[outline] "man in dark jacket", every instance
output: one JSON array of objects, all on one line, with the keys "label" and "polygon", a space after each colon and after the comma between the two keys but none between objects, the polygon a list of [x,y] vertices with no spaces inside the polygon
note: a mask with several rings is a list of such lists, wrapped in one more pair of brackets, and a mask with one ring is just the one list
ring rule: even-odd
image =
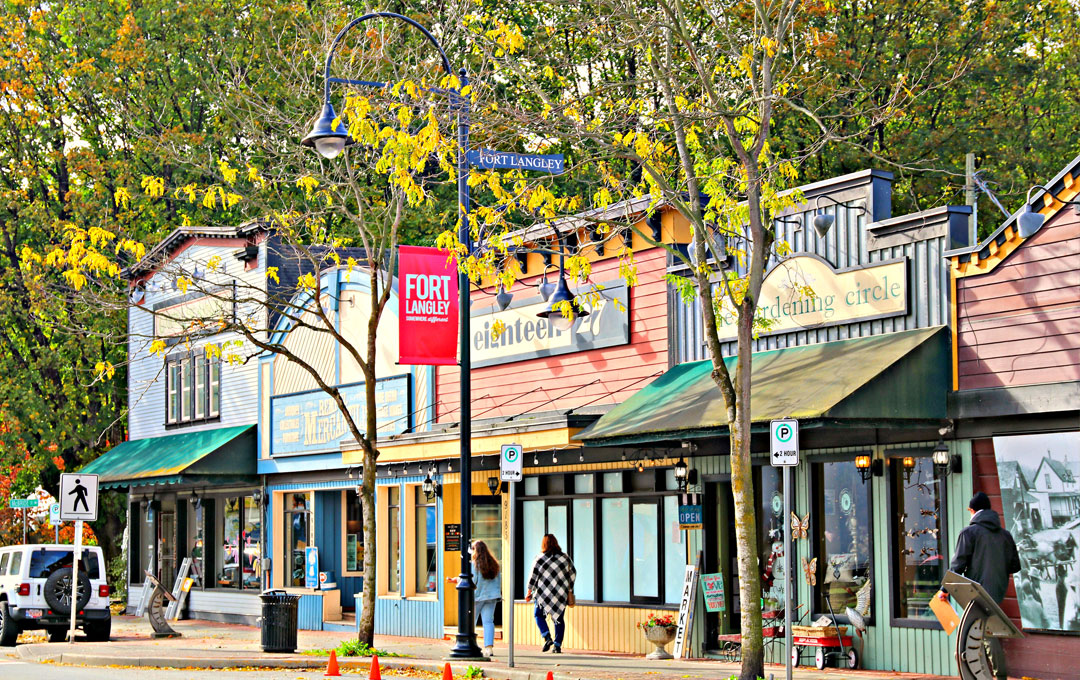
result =
[{"label": "man in dark jacket", "polygon": [[[1010,575],[1019,571],[1021,567],[1019,556],[1013,538],[1009,532],[1003,528],[998,514],[991,509],[989,498],[984,492],[977,492],[969,503],[969,511],[972,516],[970,523],[959,535],[950,569],[979,583],[998,604],[1002,602],[1006,593]],[[988,657],[997,678],[1007,678],[1004,656],[1000,641],[996,638],[984,638]]]}]

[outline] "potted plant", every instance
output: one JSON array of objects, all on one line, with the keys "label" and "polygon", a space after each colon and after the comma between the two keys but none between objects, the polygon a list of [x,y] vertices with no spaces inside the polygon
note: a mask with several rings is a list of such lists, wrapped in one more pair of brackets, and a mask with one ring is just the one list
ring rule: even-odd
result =
[{"label": "potted plant", "polygon": [[659,615],[653,612],[646,621],[636,624],[644,633],[647,640],[655,646],[654,650],[646,656],[650,659],[673,659],[672,655],[664,647],[675,639],[677,626],[672,614]]}]

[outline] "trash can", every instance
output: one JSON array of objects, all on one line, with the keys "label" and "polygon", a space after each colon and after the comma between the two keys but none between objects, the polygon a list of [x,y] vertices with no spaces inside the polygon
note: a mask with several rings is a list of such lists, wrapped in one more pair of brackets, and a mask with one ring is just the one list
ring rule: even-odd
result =
[{"label": "trash can", "polygon": [[261,632],[261,647],[263,652],[294,653],[297,647],[298,607],[300,596],[287,594],[284,590],[266,590],[260,596],[262,607],[262,615],[260,620]]}]

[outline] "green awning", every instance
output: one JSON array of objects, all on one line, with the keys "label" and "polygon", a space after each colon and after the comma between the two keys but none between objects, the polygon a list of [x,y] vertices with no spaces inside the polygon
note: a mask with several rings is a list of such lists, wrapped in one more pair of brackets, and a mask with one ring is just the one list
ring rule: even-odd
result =
[{"label": "green awning", "polygon": [[[938,327],[755,353],[752,360],[752,420],[756,423],[782,418],[865,421],[940,419],[946,417],[946,396],[949,388],[950,362],[946,328]],[[708,360],[677,365],[577,435],[589,446],[612,446],[721,435],[728,430],[723,396],[711,378],[712,364]],[[733,357],[726,359],[729,370],[735,370]]]},{"label": "green awning", "polygon": [[225,484],[255,479],[257,462],[256,455],[255,426],[246,425],[201,431],[180,433],[158,437],[126,441],[113,448],[83,468],[80,472],[99,475],[99,485],[104,488],[187,483]]}]

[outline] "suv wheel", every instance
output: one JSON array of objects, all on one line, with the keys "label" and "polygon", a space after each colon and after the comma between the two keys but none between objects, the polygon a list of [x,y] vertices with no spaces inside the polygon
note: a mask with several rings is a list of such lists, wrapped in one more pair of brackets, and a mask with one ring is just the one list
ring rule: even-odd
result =
[{"label": "suv wheel", "polygon": [[[70,614],[71,610],[72,581],[73,569],[68,567],[53,572],[46,580],[43,591],[46,602],[56,612],[62,615]],[[77,600],[75,604],[76,611],[84,609],[89,601],[91,594],[91,581],[85,572],[80,571],[77,576]]]},{"label": "suv wheel", "polygon": [[90,642],[109,642],[111,631],[111,618],[98,621],[89,621],[84,624],[84,632]]},{"label": "suv wheel", "polygon": [[7,602],[0,602],[0,646],[11,647],[15,646],[20,632],[18,625],[10,616],[9,605]]},{"label": "suv wheel", "polygon": [[65,642],[68,630],[66,627],[51,627],[46,630],[49,643]]}]

